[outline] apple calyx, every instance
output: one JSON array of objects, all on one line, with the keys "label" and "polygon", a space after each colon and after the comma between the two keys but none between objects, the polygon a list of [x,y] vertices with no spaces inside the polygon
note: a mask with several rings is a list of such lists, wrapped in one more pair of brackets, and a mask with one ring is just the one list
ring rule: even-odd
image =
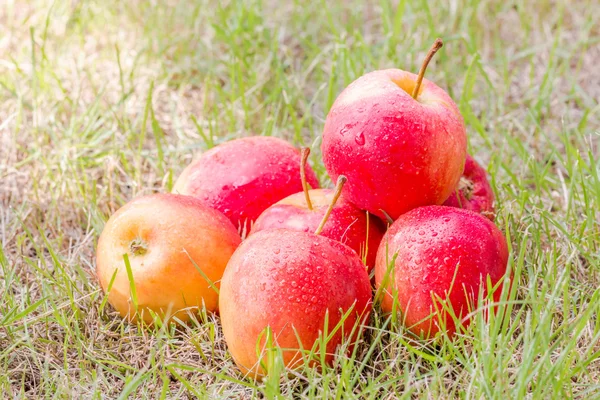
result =
[{"label": "apple calyx", "polygon": [[141,238],[137,238],[130,242],[130,252],[135,256],[139,256],[143,255],[147,253],[148,249],[147,243],[142,239]]},{"label": "apple calyx", "polygon": [[322,231],[337,201],[341,195],[343,187],[347,180],[346,176],[342,175],[339,175],[337,180],[333,197],[329,206],[318,227],[315,231],[315,235],[319,235]]},{"label": "apple calyx", "polygon": [[457,189],[458,191],[463,193],[464,197],[468,200],[470,200],[473,196],[474,187],[474,183],[470,180],[466,178],[464,176],[460,178],[459,183]]},{"label": "apple calyx", "polygon": [[310,154],[310,148],[304,146],[301,150],[301,154],[300,173],[302,186],[306,201],[308,209],[312,211],[313,207],[310,197],[308,184],[306,178],[305,167],[308,158]]},{"label": "apple calyx", "polygon": [[428,65],[432,58],[435,54],[443,45],[443,41],[439,38],[437,38],[431,47],[426,56],[420,69],[416,83],[416,84],[411,95],[415,100],[417,99],[424,75]]}]

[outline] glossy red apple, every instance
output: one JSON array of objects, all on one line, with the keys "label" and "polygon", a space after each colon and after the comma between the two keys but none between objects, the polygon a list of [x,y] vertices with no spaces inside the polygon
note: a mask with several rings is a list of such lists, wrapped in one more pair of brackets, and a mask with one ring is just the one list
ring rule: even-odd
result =
[{"label": "glossy red apple", "polygon": [[[325,361],[330,363],[338,346],[346,339],[350,344],[355,343],[359,329],[357,325],[366,323],[371,309],[372,294],[368,275],[358,256],[353,250],[337,241],[311,233],[282,229],[260,231],[246,239],[234,254],[228,264],[221,283],[219,303],[223,332],[228,348],[236,363],[244,373],[254,377],[264,375],[268,366],[266,329],[270,328],[274,345],[282,349],[283,363],[287,368],[297,368],[303,363],[301,349],[309,351],[315,347],[317,352],[326,351]],[[319,337],[325,332],[331,336],[324,349],[319,348]]]},{"label": "glossy red apple", "polygon": [[461,208],[479,213],[493,221],[495,219],[494,206],[494,192],[487,178],[486,170],[482,167],[469,155],[467,155],[464,171],[455,190],[442,205]]},{"label": "glossy red apple", "polygon": [[466,134],[463,119],[456,105],[446,92],[432,82],[422,78],[427,64],[436,49],[432,48],[418,76],[398,69],[379,70],[366,74],[352,83],[339,95],[327,116],[323,133],[322,150],[324,164],[331,178],[335,180],[341,174],[349,178],[344,190],[344,196],[358,207],[382,218],[396,218],[415,207],[443,203],[455,188],[462,173],[466,155]]},{"label": "glossy red apple", "polygon": [[[255,222],[252,228],[251,234],[268,229],[282,228],[308,232],[315,232],[328,212],[329,212],[326,222],[320,232],[321,235],[341,242],[349,246],[362,258],[370,269],[374,266],[377,250],[386,228],[384,224],[377,218],[359,209],[343,197],[338,198],[341,186],[335,191],[330,189],[318,189],[310,190],[304,185],[305,191],[287,197],[266,209]],[[303,168],[310,149],[306,148],[302,150],[304,156],[300,167]]]},{"label": "glossy red apple", "polygon": [[[200,199],[203,203],[220,211],[228,217],[236,227],[249,229],[250,225],[266,208],[287,196],[302,190],[298,162],[300,151],[284,140],[274,137],[254,136],[230,141],[215,147],[204,153],[184,170],[174,185],[173,193],[191,195]],[[306,172],[306,179],[313,188],[319,188],[318,179],[309,166]]]},{"label": "glossy red apple", "polygon": [[[157,194],[134,199],[118,210],[107,222],[98,241],[96,271],[102,289],[108,293],[108,300],[122,316],[132,320],[141,319],[149,324],[153,322],[153,313],[166,320],[174,316],[182,321],[189,320],[190,312],[204,306],[207,311],[216,311],[218,303],[218,286],[228,261],[241,240],[237,231],[228,219],[221,213],[204,205],[193,197],[170,194]],[[131,290],[131,283],[123,255],[128,257],[135,294]]]},{"label": "glossy red apple", "polygon": [[[417,335],[428,338],[433,337],[444,327],[451,337],[458,329],[448,309],[452,309],[455,316],[462,320],[462,326],[468,326],[469,319],[463,319],[478,306],[476,302],[481,289],[483,295],[487,296],[487,282],[488,276],[494,286],[504,278],[507,270],[508,252],[504,235],[491,221],[477,213],[453,207],[437,206],[428,206],[415,209],[403,215],[393,223],[382,240],[377,256],[375,274],[377,288],[383,286],[385,291],[381,306],[384,311],[391,313],[395,297],[406,327]],[[501,292],[501,286],[492,294],[495,301],[499,299]]]}]

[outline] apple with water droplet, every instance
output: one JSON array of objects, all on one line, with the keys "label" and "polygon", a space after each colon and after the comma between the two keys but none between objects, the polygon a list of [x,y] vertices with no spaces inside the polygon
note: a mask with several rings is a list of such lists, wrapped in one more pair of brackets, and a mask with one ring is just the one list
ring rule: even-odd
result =
[{"label": "apple with water droplet", "polygon": [[463,174],[460,179],[458,184],[454,191],[450,196],[443,204],[445,206],[458,207],[480,213],[492,221],[495,219],[494,206],[494,192],[487,178],[486,170],[471,156],[467,155]]},{"label": "apple with water droplet", "polygon": [[[287,142],[279,138],[263,136],[252,136],[223,143],[205,152],[185,169],[175,183],[172,192],[197,197],[205,204],[220,211],[228,217],[237,228],[249,230],[251,223],[268,207],[278,201],[302,189],[298,164],[299,150]],[[306,179],[313,188],[319,188],[318,179],[311,168],[307,166]]]},{"label": "apple with water droplet", "polygon": [[287,197],[271,206],[261,214],[252,227],[251,234],[267,229],[283,228],[307,232],[313,232],[317,231],[326,214],[329,214],[325,224],[319,232],[323,236],[339,241],[347,245],[359,254],[369,268],[373,268],[378,247],[386,228],[384,224],[377,218],[360,209],[339,195],[345,180],[340,180],[341,184],[335,190],[327,189],[318,189],[308,190],[304,172],[306,160],[310,152],[308,148],[302,149],[301,172],[303,191]]},{"label": "apple with water droplet", "polygon": [[416,207],[443,203],[455,188],[463,171],[466,154],[466,134],[463,119],[456,105],[447,93],[432,82],[422,78],[428,63],[441,44],[439,39],[430,51],[418,75],[397,69],[388,69],[371,72],[359,78],[348,86],[336,99],[326,119],[322,143],[323,160],[330,177],[335,180],[341,174],[347,176],[348,182],[344,189],[344,196],[358,207],[382,218],[393,219]]},{"label": "apple with water droplet", "polygon": [[[132,321],[140,319],[147,323],[153,323],[152,312],[162,319],[167,320],[173,317],[186,322],[192,312],[203,306],[210,312],[217,311],[219,282],[231,256],[242,240],[230,220],[221,213],[203,204],[193,197],[171,194],[155,194],[134,199],[114,213],[107,222],[100,236],[97,247],[97,261],[96,272],[102,289],[108,293],[108,302],[114,306],[121,315]],[[125,260],[125,254],[129,264],[129,272]]]},{"label": "apple with water droplet", "polygon": [[377,256],[375,270],[376,286],[383,291],[382,309],[386,312],[392,312],[395,300],[405,326],[417,336],[431,338],[444,330],[452,337],[459,327],[455,323],[454,315],[460,322],[460,326],[467,327],[470,321],[469,313],[477,308],[477,302],[480,291],[484,299],[488,294],[488,278],[494,290],[491,296],[497,303],[501,294],[507,271],[508,251],[504,235],[489,219],[471,211],[445,206],[427,206],[418,208],[404,214],[393,223],[382,240]]},{"label": "apple with water droplet", "polygon": [[[346,340],[349,352],[357,340],[360,327],[368,321],[371,308],[372,296],[369,278],[365,268],[355,251],[340,242],[314,233],[283,229],[274,229],[257,232],[248,237],[235,252],[228,264],[221,283],[219,303],[223,332],[229,351],[242,372],[253,377],[264,376],[269,367],[269,343],[281,349],[283,365],[292,369],[303,365],[302,348],[307,352],[315,348],[316,354],[325,353],[325,362],[331,363],[337,348]],[[320,339],[331,336],[322,349]],[[312,359],[311,364],[320,363]]]}]

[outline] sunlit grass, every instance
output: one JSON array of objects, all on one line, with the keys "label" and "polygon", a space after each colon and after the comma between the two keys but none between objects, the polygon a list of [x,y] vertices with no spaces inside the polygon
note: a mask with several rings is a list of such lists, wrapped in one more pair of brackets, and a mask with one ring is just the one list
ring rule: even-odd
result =
[{"label": "sunlit grass", "polygon": [[[597,318],[600,305],[600,67],[600,9],[594,1],[541,0],[429,2],[419,1],[216,2],[183,0],[166,2],[66,1],[7,0],[0,8],[0,386],[1,397],[6,397],[163,398],[194,396],[201,398],[281,397],[298,398],[597,398],[600,391],[600,329]],[[470,328],[453,342],[430,343],[412,340],[399,321],[386,318],[376,307],[360,344],[353,353],[320,370],[306,366],[290,373],[276,368],[266,381],[253,382],[239,373],[226,349],[218,318],[201,311],[189,325],[144,328],[124,322],[105,301],[94,274],[96,241],[108,216],[134,196],[167,190],[195,153],[235,137],[254,134],[275,135],[312,149],[310,161],[324,185],[331,186],[320,159],[320,136],[327,111],[342,88],[371,69],[397,67],[417,71],[424,54],[438,35],[446,43],[427,70],[427,77],[447,90],[461,108],[469,132],[469,149],[488,170],[498,199],[498,224],[505,233],[511,250],[510,265],[517,284],[498,306],[511,317],[486,320],[476,313]]]}]

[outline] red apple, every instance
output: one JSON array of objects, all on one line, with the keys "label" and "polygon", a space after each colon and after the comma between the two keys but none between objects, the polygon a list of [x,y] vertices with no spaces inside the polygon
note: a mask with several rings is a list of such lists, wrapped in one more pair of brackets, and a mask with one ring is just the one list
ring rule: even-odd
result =
[{"label": "red apple", "polygon": [[[369,280],[366,270],[355,252],[337,241],[311,233],[280,229],[262,231],[252,235],[242,243],[229,262],[222,280],[219,299],[223,333],[230,352],[239,368],[245,373],[255,377],[264,375],[268,360],[266,356],[266,329],[270,327],[274,345],[282,349],[284,365],[289,368],[299,367],[302,362],[301,349],[308,350],[319,345],[319,337],[325,332],[331,336],[324,349],[317,347],[317,352],[326,351],[325,361],[330,363],[338,346],[345,340],[355,343],[359,328],[355,325],[367,322],[371,308],[372,294]],[[334,332],[339,323],[339,329]]]},{"label": "red apple", "polygon": [[464,171],[455,190],[442,205],[461,208],[479,213],[493,221],[495,219],[494,206],[494,193],[490,184],[487,178],[486,170],[482,167],[469,155],[467,155]]},{"label": "red apple", "polygon": [[[319,189],[309,190],[303,185],[307,190],[289,196],[268,208],[255,222],[252,228],[251,234],[267,229],[283,228],[307,232],[315,232],[326,215],[331,204],[333,205],[320,234],[326,237],[342,242],[354,250],[361,258],[365,255],[366,265],[373,268],[378,247],[386,227],[378,218],[369,215],[342,197],[334,200],[336,193],[330,189]],[[303,151],[304,157],[300,167],[303,168],[305,158],[310,151],[306,147]],[[341,189],[339,186],[338,195]]]},{"label": "red apple", "polygon": [[[189,310],[204,306],[209,311],[216,311],[218,303],[218,286],[226,265],[241,239],[237,231],[228,219],[221,213],[204,205],[193,197],[170,194],[156,194],[135,199],[128,203],[111,216],[98,240],[96,272],[102,289],[108,293],[108,300],[122,316],[134,321],[139,318],[148,323],[153,322],[152,311],[162,318],[167,319],[174,316],[183,321],[189,320]],[[132,292],[124,255],[128,257],[135,295]]]},{"label": "red apple", "polygon": [[327,116],[323,133],[322,150],[324,164],[331,178],[335,180],[341,173],[349,179],[344,189],[345,197],[360,208],[380,217],[396,219],[402,214],[416,207],[443,203],[455,188],[463,170],[466,154],[466,134],[463,119],[456,105],[446,92],[432,82],[422,79],[426,65],[436,49],[432,49],[418,76],[398,69],[379,70],[366,74],[352,83],[339,95]]},{"label": "red apple", "polygon": [[[174,185],[173,193],[191,195],[200,199],[203,203],[224,213],[236,227],[247,228],[266,208],[287,196],[302,190],[298,165],[299,151],[289,143],[279,138],[262,136],[255,136],[230,141],[215,147],[204,153],[184,170]],[[307,172],[307,181],[314,188],[319,187],[317,177],[309,166]]]},{"label": "red apple", "polygon": [[[503,234],[492,222],[479,214],[458,208],[439,206],[429,206],[415,209],[403,215],[393,223],[382,240],[377,256],[375,271],[376,284],[378,288],[383,286],[385,291],[381,307],[386,312],[392,312],[394,298],[409,330],[420,336],[433,337],[444,327],[451,337],[457,328],[447,308],[452,308],[455,316],[463,319],[462,325],[466,327],[469,321],[467,314],[475,308],[480,291],[487,297],[487,278],[495,286],[506,275],[508,256],[507,245]],[[502,288],[498,288],[492,295],[495,301],[499,300]]]}]

